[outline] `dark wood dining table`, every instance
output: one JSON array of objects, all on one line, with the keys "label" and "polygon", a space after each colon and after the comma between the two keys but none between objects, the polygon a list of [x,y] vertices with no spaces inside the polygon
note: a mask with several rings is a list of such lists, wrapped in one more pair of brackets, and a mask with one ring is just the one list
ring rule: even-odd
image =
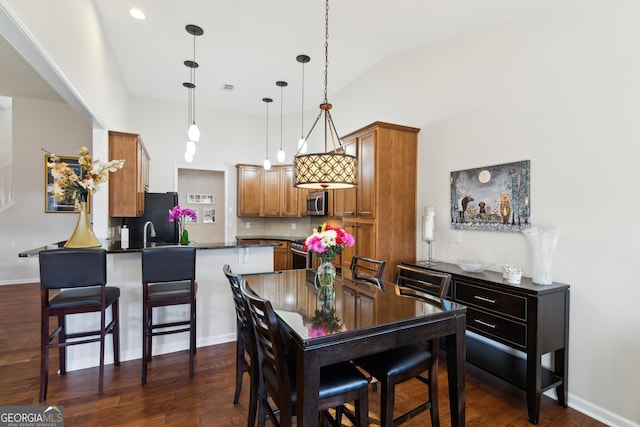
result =
[{"label": "dark wood dining table", "polygon": [[283,329],[287,347],[296,364],[297,426],[302,427],[316,425],[318,417],[318,401],[321,367],[426,340],[442,338],[446,340],[451,426],[465,426],[465,371],[466,349],[465,339],[466,307],[447,300],[441,300],[425,293],[412,290],[400,292],[394,283],[384,283],[384,291],[376,287],[367,290],[374,294],[374,304],[365,307],[373,313],[361,316],[355,327],[345,328],[342,318],[353,311],[353,299],[345,297],[350,289],[372,286],[366,283],[351,280],[350,271],[343,271],[344,276],[337,275],[335,286],[336,302],[329,307],[323,306],[318,302],[316,287],[314,283],[315,271],[300,269],[258,274],[248,274],[243,276],[252,289],[260,296],[271,301]]}]

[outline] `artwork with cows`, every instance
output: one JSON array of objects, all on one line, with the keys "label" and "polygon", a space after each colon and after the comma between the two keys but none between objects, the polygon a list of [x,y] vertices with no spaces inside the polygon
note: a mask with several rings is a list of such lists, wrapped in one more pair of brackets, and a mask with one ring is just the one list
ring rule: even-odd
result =
[{"label": "artwork with cows", "polygon": [[531,226],[530,169],[530,160],[516,162],[451,172],[450,182],[451,188],[451,228],[454,229],[515,232]]}]

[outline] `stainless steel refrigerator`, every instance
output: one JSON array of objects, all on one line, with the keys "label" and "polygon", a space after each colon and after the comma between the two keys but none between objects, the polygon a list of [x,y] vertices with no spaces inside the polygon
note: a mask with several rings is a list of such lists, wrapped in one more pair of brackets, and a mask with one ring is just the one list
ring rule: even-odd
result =
[{"label": "stainless steel refrigerator", "polygon": [[130,230],[130,241],[135,242],[142,242],[144,225],[148,221],[152,222],[156,231],[156,237],[150,237],[150,230],[147,230],[147,242],[178,243],[178,229],[177,222],[168,222],[169,210],[178,204],[178,193],[174,192],[168,192],[166,193],[145,193],[145,208],[144,213],[141,217],[127,218],[122,218],[122,225],[126,225]]}]

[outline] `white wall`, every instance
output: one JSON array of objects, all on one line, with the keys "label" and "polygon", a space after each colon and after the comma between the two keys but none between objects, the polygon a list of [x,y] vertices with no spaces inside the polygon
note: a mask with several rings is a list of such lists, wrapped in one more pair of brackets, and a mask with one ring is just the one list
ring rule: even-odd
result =
[{"label": "white wall", "polygon": [[0,166],[12,162],[12,98],[0,96]]},{"label": "white wall", "polygon": [[[640,259],[637,243],[640,236],[635,220],[640,209],[637,187],[640,177],[636,163],[640,153],[640,126],[637,117],[640,110],[640,56],[636,55],[640,37],[640,2],[591,0],[570,8],[516,22],[399,55],[380,64],[333,99],[336,119],[354,129],[375,119],[390,121],[419,127],[419,215],[425,205],[435,205],[441,213],[449,212],[449,175],[452,171],[527,159],[531,160],[532,223],[540,227],[558,229],[562,235],[553,260],[553,280],[571,284],[570,354],[569,377],[570,404],[620,426],[640,422],[640,371],[635,366],[640,357],[640,342],[638,336],[640,288],[635,270]],[[531,252],[523,235],[464,231],[461,244],[450,243],[448,215],[439,215],[435,258],[454,262],[460,257],[479,257],[493,262],[495,270],[500,263],[519,264],[528,275],[532,274]],[[426,244],[417,238],[418,256],[426,259]]]},{"label": "white wall", "polygon": [[37,260],[17,258],[20,252],[67,239],[73,231],[77,220],[77,215],[68,213],[45,213],[45,154],[40,148],[44,148],[57,154],[75,156],[80,146],[90,146],[92,138],[91,128],[66,103],[36,100],[25,98],[13,98],[13,180],[15,199],[15,205],[0,213],[0,234],[2,241],[0,248],[0,283],[18,283],[31,280],[37,281],[38,275]]}]

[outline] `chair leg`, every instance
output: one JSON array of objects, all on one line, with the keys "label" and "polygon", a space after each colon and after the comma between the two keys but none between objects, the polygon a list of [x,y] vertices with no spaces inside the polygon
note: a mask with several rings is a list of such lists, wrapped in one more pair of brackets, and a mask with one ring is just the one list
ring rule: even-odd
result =
[{"label": "chair leg", "polygon": [[153,307],[147,307],[147,324],[146,322],[147,327],[146,331],[147,343],[147,347],[146,358],[147,362],[151,362],[152,354],[152,345],[153,323]]},{"label": "chair leg", "polygon": [[60,345],[59,350],[59,355],[60,375],[66,375],[66,345],[64,345],[66,342],[66,330],[65,315],[58,315],[58,324],[60,328],[60,331],[58,336],[58,340]]},{"label": "chair leg", "polygon": [[193,299],[191,304],[190,333],[190,376],[193,377],[194,373],[194,361],[196,349],[196,308],[195,299]]},{"label": "chair leg", "polygon": [[429,370],[428,386],[429,398],[431,404],[430,411],[432,427],[439,427],[439,416],[438,393],[438,377],[437,360],[434,360]]},{"label": "chair leg", "polygon": [[248,420],[248,427],[254,427],[255,425],[258,402],[258,391],[259,383],[257,366],[254,366],[256,362],[252,358],[251,362],[250,373],[250,402]]},{"label": "chair leg", "polygon": [[112,318],[113,322],[112,337],[113,341],[114,361],[114,365],[119,366],[120,364],[120,348],[119,344],[120,340],[119,329],[119,303],[117,299],[112,303]]},{"label": "chair leg", "polygon": [[395,384],[387,377],[384,381],[380,380],[381,390],[381,414],[380,418],[381,422],[381,427],[393,427],[393,413],[395,398]]},{"label": "chair leg", "polygon": [[356,421],[357,427],[366,427],[369,425],[368,418],[368,385],[360,389],[358,400],[355,403]]},{"label": "chair leg", "polygon": [[41,364],[40,387],[39,402],[43,402],[46,398],[48,385],[49,350],[47,344],[49,337],[49,318],[47,314],[43,312],[41,323]]},{"label": "chair leg", "polygon": [[148,345],[148,341],[147,337],[149,332],[148,329],[149,328],[148,323],[148,311],[147,307],[143,307],[142,338],[142,356],[141,360],[142,364],[141,369],[142,373],[141,382],[142,385],[145,385],[147,380],[147,364],[148,358],[147,353],[149,352]]},{"label": "chair leg", "polygon": [[98,388],[99,392],[103,392],[104,376],[104,359],[105,347],[106,325],[106,309],[102,309],[101,312],[100,340],[100,350],[99,373],[99,386]]},{"label": "chair leg", "polygon": [[239,396],[241,392],[242,384],[242,377],[244,370],[244,365],[242,361],[242,357],[244,353],[244,346],[241,337],[241,331],[239,326],[238,328],[236,339],[236,382],[234,398],[234,405],[237,405],[239,401]]}]

